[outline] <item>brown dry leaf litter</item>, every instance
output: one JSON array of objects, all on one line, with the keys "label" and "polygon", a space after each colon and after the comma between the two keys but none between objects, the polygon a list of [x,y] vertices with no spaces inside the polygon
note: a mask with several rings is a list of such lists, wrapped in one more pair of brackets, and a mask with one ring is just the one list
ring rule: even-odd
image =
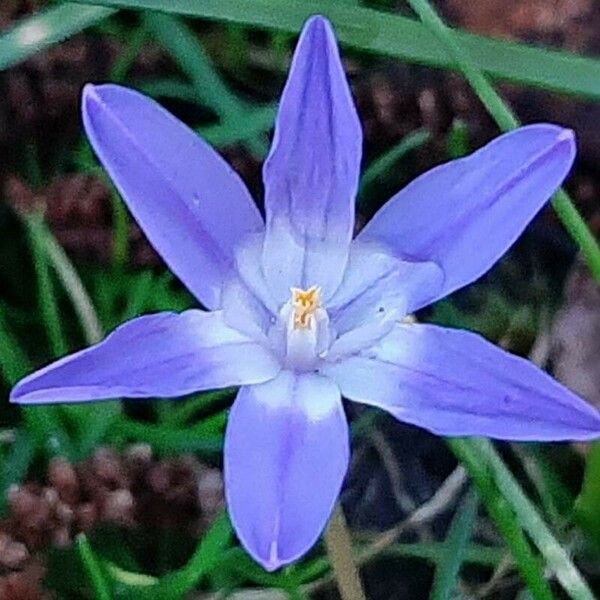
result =
[{"label": "brown dry leaf litter", "polygon": [[59,457],[50,462],[45,483],[27,482],[9,490],[9,515],[0,525],[0,599],[5,600],[26,600],[30,598],[45,598],[42,586],[44,572],[43,551],[50,546],[69,547],[78,533],[91,531],[98,523],[112,523],[129,529],[139,527],[166,528],[179,528],[200,536],[223,507],[223,485],[220,471],[202,464],[191,454],[157,461],[147,445],[132,446],[123,456],[108,448],[98,449],[92,457],[74,466]]}]

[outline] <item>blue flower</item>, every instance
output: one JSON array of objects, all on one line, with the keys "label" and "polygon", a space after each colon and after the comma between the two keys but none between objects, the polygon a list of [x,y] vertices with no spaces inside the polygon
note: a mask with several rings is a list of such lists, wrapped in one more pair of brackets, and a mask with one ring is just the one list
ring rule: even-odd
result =
[{"label": "blue flower", "polygon": [[83,121],[89,140],[135,217],[158,252],[208,311],[198,310],[142,316],[119,327],[100,344],[66,357],[23,379],[12,391],[11,401],[26,404],[88,401],[114,397],[173,397],[213,388],[241,386],[227,426],[224,455],[227,503],[237,534],[249,553],[269,570],[300,558],[316,542],[332,511],[349,463],[349,435],[341,396],[386,410],[399,419],[448,437],[476,435],[509,440],[587,440],[600,435],[600,417],[596,410],[527,361],[504,352],[472,333],[405,321],[405,316],[476,280],[502,256],[565,178],[575,158],[574,133],[552,124],[531,125],[501,136],[469,157],[441,165],[415,180],[386,204],[353,240],[355,205],[362,146],[361,129],[329,22],[314,16],[302,32],[281,101],[272,148],[264,167],[266,223],[239,177],[205,142],[153,101],[131,90],[114,85],[86,86],[83,96]]}]

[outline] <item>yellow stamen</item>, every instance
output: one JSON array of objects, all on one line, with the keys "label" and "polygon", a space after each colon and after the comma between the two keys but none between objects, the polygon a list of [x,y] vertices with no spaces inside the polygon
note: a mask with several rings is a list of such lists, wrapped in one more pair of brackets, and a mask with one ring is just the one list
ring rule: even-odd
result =
[{"label": "yellow stamen", "polygon": [[314,313],[321,307],[321,302],[320,298],[321,288],[318,286],[313,286],[306,290],[298,288],[291,288],[292,296],[292,305],[294,309],[294,329],[310,327]]}]

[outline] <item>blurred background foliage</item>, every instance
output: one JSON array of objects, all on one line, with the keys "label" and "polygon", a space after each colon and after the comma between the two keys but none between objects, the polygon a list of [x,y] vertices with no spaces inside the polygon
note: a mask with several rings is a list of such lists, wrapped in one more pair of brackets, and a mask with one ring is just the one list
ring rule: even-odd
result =
[{"label": "blurred background foliage", "polygon": [[[235,390],[195,395],[175,402],[153,401],[17,409],[6,402],[11,385],[31,369],[97,340],[121,322],[142,313],[190,308],[195,301],[168,271],[135,224],[96,161],[81,131],[78,96],[84,82],[114,81],[133,86],[154,97],[220,149],[262,203],[260,165],[267,152],[275,110],[298,29],[309,14],[324,13],[332,19],[344,48],[345,63],[365,130],[364,172],[358,200],[359,227],[399,188],[426,169],[479,147],[506,126],[506,116],[485,85],[489,76],[523,122],[550,120],[576,129],[581,154],[566,187],[594,236],[600,229],[600,59],[600,5],[592,0],[437,0],[434,9],[424,0],[88,0],[74,3],[46,0],[2,0],[0,7],[0,397],[0,599],[51,598],[337,598],[329,561],[319,545],[304,562],[268,575],[237,547],[222,504],[221,454],[224,426]],[[369,599],[474,598],[593,598],[600,585],[600,446],[490,444],[483,440],[442,440],[373,411],[351,407],[354,457],[342,497]],[[596,282],[599,252],[591,236],[582,234],[565,198],[536,219],[510,253],[481,281],[420,315],[420,319],[473,330],[549,369],[565,383],[600,407],[600,296]],[[432,9],[458,29],[448,33]],[[580,247],[592,266],[592,276],[579,252]]]}]

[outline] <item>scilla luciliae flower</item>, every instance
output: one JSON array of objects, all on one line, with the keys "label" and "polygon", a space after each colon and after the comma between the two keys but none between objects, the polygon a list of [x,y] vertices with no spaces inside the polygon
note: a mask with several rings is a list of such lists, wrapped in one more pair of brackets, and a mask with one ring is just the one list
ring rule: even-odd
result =
[{"label": "scilla luciliae flower", "polygon": [[118,397],[173,397],[221,387],[240,386],[227,426],[224,451],[227,505],[237,534],[249,553],[268,570],[298,559],[315,543],[329,518],[348,467],[349,435],[341,397],[382,408],[401,420],[446,436],[483,436],[511,440],[587,440],[600,434],[600,419],[597,411],[528,361],[504,352],[473,333],[404,321],[404,317],[481,277],[506,251],[566,177],[576,154],[573,132],[548,123],[527,126],[501,136],[468,157],[446,163],[421,176],[392,198],[353,240],[355,205],[362,146],[361,129],[330,24],[322,17],[312,17],[301,34],[280,104],[271,152],[264,165],[266,221],[238,176],[204,141],[155,102],[134,91],[114,85],[86,86],[83,95],[83,122],[91,144],[141,227],[168,265],[206,309],[142,316],[122,325],[99,344],[66,357],[23,379],[12,391],[11,401],[26,404],[88,401]]}]

